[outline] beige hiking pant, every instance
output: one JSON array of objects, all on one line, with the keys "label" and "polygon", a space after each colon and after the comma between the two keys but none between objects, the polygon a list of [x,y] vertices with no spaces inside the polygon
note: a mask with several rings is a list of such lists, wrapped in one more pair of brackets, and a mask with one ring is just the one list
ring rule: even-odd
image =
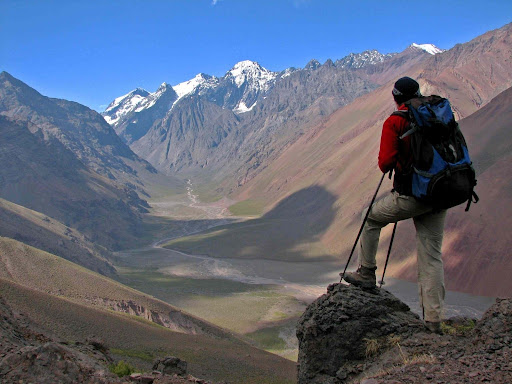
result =
[{"label": "beige hiking pant", "polygon": [[[364,266],[370,268],[376,267],[376,256],[381,229],[388,224],[412,218],[416,229],[418,280],[418,284],[420,303],[423,309],[425,321],[434,322],[441,321],[445,294],[443,265],[441,251],[446,213],[446,209],[433,214],[432,207],[417,201],[414,197],[401,195],[393,191],[373,205],[362,233],[359,244],[359,263]],[[363,215],[367,214],[365,209]]]}]

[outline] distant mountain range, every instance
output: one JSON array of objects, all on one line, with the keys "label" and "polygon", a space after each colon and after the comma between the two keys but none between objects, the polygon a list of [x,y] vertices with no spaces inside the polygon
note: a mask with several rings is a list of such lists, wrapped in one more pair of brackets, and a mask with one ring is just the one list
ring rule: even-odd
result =
[{"label": "distant mountain range", "polygon": [[[403,56],[398,54],[381,54],[375,50],[350,55],[334,63],[330,59],[323,65],[312,59],[303,69],[289,68],[281,72],[271,72],[252,60],[239,62],[221,78],[198,73],[195,78],[172,87],[163,83],[156,92],[150,93],[140,88],[115,99],[102,114],[131,148],[162,172],[189,177],[212,178],[213,174],[217,180],[236,174],[236,183],[242,185],[256,173],[285,146],[303,133],[310,125],[361,95],[370,92],[379,85],[354,71]],[[406,56],[423,57],[442,52],[434,46],[413,44],[406,51]]]},{"label": "distant mountain range", "polygon": [[[475,189],[482,199],[466,214],[460,207],[449,211],[444,246],[447,288],[485,295],[505,295],[512,290],[512,285],[505,275],[512,266],[506,256],[511,245],[507,234],[510,191],[508,180],[512,179],[508,165],[512,137],[508,128],[511,103],[510,92],[512,85],[512,23],[436,55],[418,55],[414,46],[381,62],[350,70],[349,74],[376,84],[376,88],[335,111],[331,115],[318,119],[287,145],[269,149],[278,155],[262,163],[260,170],[238,187],[232,189],[231,199],[264,205],[265,213],[254,226],[247,222],[218,228],[203,239],[193,238],[174,245],[183,251],[221,257],[289,259],[326,259],[346,261],[360,224],[360,212],[368,204],[380,178],[377,159],[382,124],[395,108],[390,92],[397,78],[407,75],[419,80],[423,94],[439,94],[449,98],[459,119],[475,162],[479,183]],[[393,276],[414,280],[416,276],[414,228],[410,222],[399,224],[389,271]],[[280,221],[265,219],[284,203],[289,213],[297,213],[299,217],[279,215]],[[390,233],[387,228],[383,233],[382,247],[386,246]],[[216,187],[228,191],[229,179]],[[320,73],[328,69],[324,65],[310,73]],[[390,183],[386,180],[381,192],[391,189]],[[285,234],[276,234],[276,224]],[[298,234],[305,243],[291,236]],[[233,239],[238,239],[236,246],[229,243]],[[328,73],[333,80],[336,71]]]}]

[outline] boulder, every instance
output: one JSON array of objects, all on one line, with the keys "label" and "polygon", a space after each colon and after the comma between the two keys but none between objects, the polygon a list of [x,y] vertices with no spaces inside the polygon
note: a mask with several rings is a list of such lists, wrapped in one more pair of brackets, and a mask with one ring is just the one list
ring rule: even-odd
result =
[{"label": "boulder", "polygon": [[339,384],[347,382],[359,375],[365,370],[375,354],[389,347],[393,337],[405,338],[417,332],[424,331],[424,325],[418,316],[410,311],[409,307],[384,289],[364,290],[358,287],[341,284],[333,284],[328,287],[327,292],[308,307],[299,321],[297,329],[297,337],[299,341],[298,384]]},{"label": "boulder", "polygon": [[182,376],[186,375],[187,371],[187,362],[184,361],[178,358],[173,356],[169,356],[162,359],[156,360],[153,366],[153,370],[161,371],[162,374],[167,375],[172,375],[174,374]]}]

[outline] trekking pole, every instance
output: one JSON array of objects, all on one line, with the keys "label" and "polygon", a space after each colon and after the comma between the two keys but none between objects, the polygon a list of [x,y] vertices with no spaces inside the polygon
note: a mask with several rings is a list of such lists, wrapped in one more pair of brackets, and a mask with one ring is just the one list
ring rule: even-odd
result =
[{"label": "trekking pole", "polygon": [[341,278],[340,279],[340,284],[343,279],[356,247],[362,232],[365,224],[367,220],[371,209],[385,176],[385,172],[381,178],[377,188],[369,206],[358,234],[355,242],[351,251],[350,255],[343,272],[341,273],[340,274]]},{"label": "trekking pole", "polygon": [[393,242],[395,235],[397,226],[397,222],[395,222],[391,238],[389,246],[385,264],[381,280],[379,283],[380,283],[379,289],[380,288],[385,284],[384,279],[384,277],[388,263],[389,258],[392,247]]}]

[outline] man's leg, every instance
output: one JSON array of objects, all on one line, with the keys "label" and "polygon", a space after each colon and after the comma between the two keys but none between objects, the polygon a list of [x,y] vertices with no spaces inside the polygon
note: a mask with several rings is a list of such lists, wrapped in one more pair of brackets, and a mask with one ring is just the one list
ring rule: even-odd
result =
[{"label": "man's leg", "polygon": [[381,229],[388,224],[408,219],[431,211],[431,207],[419,202],[413,197],[400,195],[396,192],[392,192],[383,198],[375,203],[372,207],[360,239],[358,256],[360,265],[368,268],[372,268],[376,267],[376,255],[378,247]]},{"label": "man's leg", "polygon": [[444,230],[444,225],[446,214],[446,210],[436,213],[429,213],[414,217],[414,222],[416,229],[418,260],[418,285],[420,301],[424,314],[424,321],[432,323],[439,323],[442,319],[442,314],[445,295],[443,263],[441,250]]},{"label": "man's leg", "polygon": [[[376,281],[375,275],[376,263],[376,256],[381,230],[385,226],[390,223],[407,219],[430,211],[432,208],[417,201],[412,197],[406,196],[402,196],[394,191],[375,203],[372,207],[366,223],[362,232],[359,244],[358,252],[360,268],[355,272],[345,274],[345,280],[349,283],[366,287],[374,286]],[[364,218],[365,212],[362,213]]]}]

